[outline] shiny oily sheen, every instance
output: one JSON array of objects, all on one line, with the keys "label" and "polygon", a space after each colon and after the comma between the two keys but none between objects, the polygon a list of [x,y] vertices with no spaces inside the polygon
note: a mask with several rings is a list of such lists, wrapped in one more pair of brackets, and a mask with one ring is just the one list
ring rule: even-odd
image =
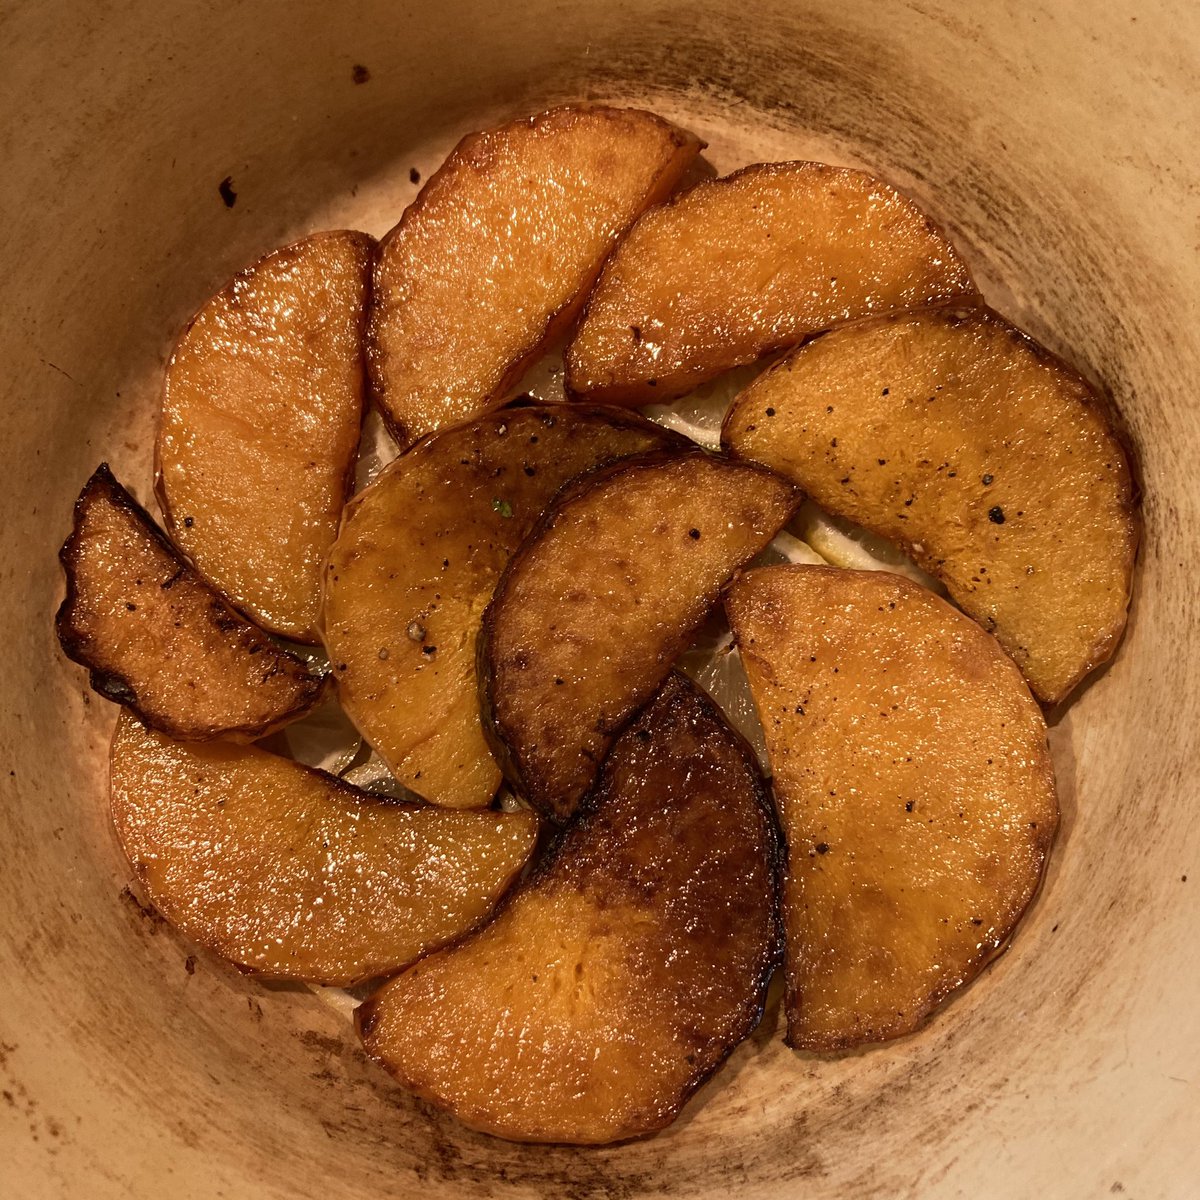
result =
[{"label": "shiny oily sheen", "polygon": [[219,737],[257,738],[307,712],[323,694],[323,681],[311,673],[301,659],[277,646],[269,637],[234,610],[188,566],[143,510],[103,464],[87,482],[75,506],[73,531],[59,554],[67,577],[67,595],[57,615],[56,628],[66,654],[89,669],[93,688],[106,698],[133,708],[148,725],[183,740]]},{"label": "shiny oily sheen", "polygon": [[570,327],[613,245],[643,210],[669,196],[701,147],[696,139],[648,112],[600,106],[569,106],[466,137],[429,181],[382,245],[375,281],[370,360],[375,397],[395,437],[405,445],[434,430],[461,423],[497,406],[547,344]]},{"label": "shiny oily sheen", "polygon": [[649,1133],[670,1123],[693,1093],[759,1021],[776,955],[774,830],[753,755],[705,694],[675,674],[614,745],[592,797],[545,863],[512,896],[492,923],[460,944],[426,958],[380,990],[357,1013],[365,1048],[407,1087],[474,1128],[519,1141],[599,1144]]},{"label": "shiny oily sheen", "polygon": [[168,366],[157,446],[158,494],[173,539],[199,570],[237,606],[270,631],[304,642],[316,642],[322,565],[337,533],[339,516],[351,485],[364,405],[365,372],[362,339],[375,241],[365,234],[342,231],[315,235],[271,253],[237,276],[202,308],[180,338]]},{"label": "shiny oily sheen", "polygon": [[888,310],[969,297],[975,292],[968,270],[950,243],[916,205],[886,184],[861,171],[806,161],[752,165],[721,179],[703,182],[641,218],[607,264],[566,355],[568,389],[598,402],[648,404],[678,396],[726,370],[836,324]]},{"label": "shiny oily sheen", "polygon": [[925,570],[944,583],[951,598],[995,635],[1023,671],[1036,695],[1047,704],[1062,700],[1088,671],[1111,656],[1125,627],[1139,528],[1129,460],[1100,403],[1083,380],[1001,318],[985,309],[942,309],[891,317],[828,333],[783,360],[738,397],[725,419],[722,443],[738,457],[759,461],[796,481],[827,511],[858,523],[901,546]]},{"label": "shiny oily sheen", "polygon": [[334,777],[257,749],[221,743],[181,744],[144,728],[132,715],[122,713],[112,745],[110,771],[112,817],[121,843],[149,902],[187,937],[253,973],[343,986],[392,971],[482,922],[519,872],[534,848],[538,821],[529,812],[452,812],[400,802],[354,789]]},{"label": "shiny oily sheen", "polygon": [[684,439],[625,410],[558,405],[514,408],[424,440],[394,462],[348,506],[326,573],[322,632],[344,709],[399,781],[431,802],[456,808],[487,805],[501,784],[501,774],[480,727],[475,645],[482,615],[507,561],[561,485],[583,471],[619,457],[656,448],[688,445]]},{"label": "shiny oily sheen", "polygon": [[765,732],[788,859],[783,896],[786,954],[788,1041],[799,1050],[833,1051],[902,1036],[919,1027],[942,1000],[975,976],[1008,940],[1035,891],[1057,827],[1058,811],[1043,714],[1017,669],[992,636],[931,592],[899,576],[812,566],[778,566],[747,571],[731,588],[725,604]]}]

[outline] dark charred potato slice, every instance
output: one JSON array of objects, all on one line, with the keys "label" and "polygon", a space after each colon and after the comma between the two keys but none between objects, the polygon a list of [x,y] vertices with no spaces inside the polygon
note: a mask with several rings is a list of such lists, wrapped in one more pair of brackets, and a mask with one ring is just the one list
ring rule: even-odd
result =
[{"label": "dark charred potato slice", "polygon": [[159,498],[171,537],[209,581],[266,629],[299,641],[316,641],[322,564],[337,534],[339,517],[351,483],[363,412],[365,371],[362,340],[375,242],[363,233],[337,232],[314,235],[270,254],[239,274],[199,311],[181,337],[168,365],[157,448]]},{"label": "dark charred potato slice", "polygon": [[299,658],[287,652],[235,611],[180,558],[141,506],[120,486],[105,463],[88,480],[75,506],[73,530],[59,553],[67,579],[67,595],[55,618],[58,637],[67,656],[90,670],[92,686],[101,696],[132,708],[146,724],[183,740],[223,736],[254,739],[303,714],[315,704],[324,687]]},{"label": "dark charred potato slice", "polygon": [[509,563],[484,618],[479,650],[483,726],[518,793],[556,820],[569,818],[592,782],[614,735],[657,689],[735,571],[765,547],[800,502],[798,490],[777,475],[695,450],[681,455],[652,454],[602,469],[567,486]]},{"label": "dark charred potato slice", "polygon": [[591,797],[546,862],[512,894],[492,923],[460,944],[430,956],[391,982],[359,1009],[358,1020],[366,1049],[407,1087],[475,1128],[512,1140],[598,1144],[649,1133],[665,1126],[761,1018],[767,981],[776,960],[774,830],[752,754],[709,699],[680,675],[672,675],[649,706],[616,741]]},{"label": "dark charred potato slice", "polygon": [[804,566],[782,566],[750,570],[731,587],[726,607],[765,733],[787,853],[783,900],[786,939],[788,1039],[795,1048],[828,1051],[894,1038],[917,1029],[941,1000],[971,980],[1006,943],[1036,889],[1059,817],[1042,713],[1016,667],[992,637],[927,589],[894,575]]},{"label": "dark charred potato slice", "polygon": [[968,271],[947,239],[911,201],[867,173],[807,161],[753,165],[722,179],[703,182],[639,220],[607,264],[567,353],[567,385],[575,393],[598,402],[650,404],[679,395],[728,369],[799,341],[806,335],[877,312],[969,297],[975,292]]},{"label": "dark charred potato slice", "polygon": [[511,409],[424,440],[392,464],[348,506],[326,573],[322,631],[345,710],[400,782],[436,804],[458,807],[488,804],[502,777],[480,728],[475,646],[480,619],[506,563],[559,487],[575,475],[609,460],[655,448],[689,445],[686,440],[623,410],[559,405]]},{"label": "dark charred potato slice", "polygon": [[922,568],[943,582],[951,598],[999,639],[1043,702],[1060,702],[1091,668],[1111,657],[1124,629],[1139,531],[1129,461],[1099,402],[1082,379],[994,313],[974,308],[907,314],[833,332],[800,349],[741,394],[726,417],[722,441],[734,454],[766,464],[798,482],[822,507],[900,545]]},{"label": "dark charred potato slice", "polygon": [[396,970],[482,921],[521,869],[534,847],[537,821],[530,812],[448,812],[359,791],[336,778],[258,749],[218,743],[184,745],[147,729],[125,713],[118,724],[111,755],[111,805],[117,833],[149,902],[187,937],[257,975],[345,985]]},{"label": "dark charred potato slice", "polygon": [[701,147],[695,139],[649,113],[626,108],[564,107],[465,138],[429,182],[383,244],[376,273],[371,335],[371,368],[375,397],[392,431],[402,443],[470,419],[496,406],[548,343],[570,327],[612,246],[644,209],[668,196]]}]

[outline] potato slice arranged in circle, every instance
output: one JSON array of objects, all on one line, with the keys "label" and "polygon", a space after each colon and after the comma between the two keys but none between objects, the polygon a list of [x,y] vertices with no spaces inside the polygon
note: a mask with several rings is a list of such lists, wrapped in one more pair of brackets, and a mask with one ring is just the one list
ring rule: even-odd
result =
[{"label": "potato slice arranged in circle", "polygon": [[678,396],[726,370],[800,341],[805,335],[878,312],[970,297],[975,293],[968,271],[950,243],[914,203],[883,182],[863,172],[809,161],[752,165],[721,179],[703,182],[640,219],[607,264],[567,353],[567,388],[597,402],[645,405]]},{"label": "potato slice arranged in circle", "polygon": [[686,1101],[759,1021],[777,952],[774,825],[752,753],[706,695],[676,673],[614,744],[592,795],[550,856],[506,901],[493,922],[461,943],[433,954],[388,984],[359,1009],[357,1018],[366,1049],[407,1087],[477,1129],[519,1141],[600,1144],[651,1132],[670,1123]]},{"label": "potato slice arranged in circle", "polygon": [[614,736],[656,690],[715,602],[730,576],[766,546],[802,500],[799,491],[778,475],[696,450],[683,454],[651,454],[604,468],[567,486],[509,563],[484,618],[479,647],[480,698],[484,728],[515,790],[542,812],[561,822],[571,815],[590,786]]},{"label": "potato slice arranged in circle", "polygon": [[483,920],[520,871],[535,846],[538,822],[531,812],[449,812],[363,792],[334,777],[258,749],[221,743],[181,744],[143,727],[133,716],[123,712],[112,745],[110,775],[112,813],[118,836],[149,901],[187,937],[253,973],[343,986],[399,969],[430,949],[459,936]]},{"label": "potato slice arranged in circle", "polygon": [[982,309],[940,309],[885,318],[827,334],[791,354],[744,391],[727,413],[722,442],[736,456],[764,463],[798,482],[820,506],[898,544],[926,571],[943,582],[951,598],[998,637],[1044,703],[1059,702],[1091,669],[1111,656],[1124,629],[1139,530],[1129,460],[1100,403],[1083,380],[997,315]]},{"label": "potato slice arranged in circle", "polygon": [[75,506],[73,531],[59,553],[67,577],[67,594],[55,618],[58,637],[67,656],[90,669],[92,686],[101,696],[132,708],[146,724],[180,739],[257,738],[309,711],[321,696],[325,685],[298,657],[282,649],[232,608],[185,563],[146,513],[103,464],[87,482]]},{"label": "potato slice arranged in circle", "polygon": [[351,486],[363,412],[365,380],[363,337],[375,241],[365,234],[345,231],[317,234],[273,252],[239,274],[200,310],[179,340],[168,365],[157,445],[158,494],[172,538],[208,580],[264,628],[299,641],[316,642],[322,565],[337,533],[340,513]]},{"label": "potato slice arranged in circle", "polygon": [[559,488],[573,476],[616,458],[657,448],[687,447],[687,440],[624,410],[575,405],[516,407],[424,440],[394,462],[348,506],[326,572],[322,631],[345,711],[400,781],[433,803],[455,807],[486,805],[498,789],[502,776],[481,731],[476,673],[476,641],[481,617],[508,560]]},{"label": "potato slice arranged in circle", "polygon": [[732,585],[725,604],[765,732],[788,859],[783,891],[789,1044],[799,1049],[829,1051],[894,1038],[918,1029],[939,1002],[972,979],[1005,944],[1037,888],[1059,817],[1042,713],[1016,667],[991,636],[940,598],[901,576],[812,566],[779,566],[750,570]]},{"label": "potato slice arranged in circle", "polygon": [[383,243],[375,276],[371,339],[371,372],[376,401],[395,437],[405,445],[427,433],[461,423],[496,407],[546,345],[571,325],[613,245],[644,209],[669,195],[701,147],[696,139],[648,112],[599,106],[568,106],[466,137],[429,181]]}]

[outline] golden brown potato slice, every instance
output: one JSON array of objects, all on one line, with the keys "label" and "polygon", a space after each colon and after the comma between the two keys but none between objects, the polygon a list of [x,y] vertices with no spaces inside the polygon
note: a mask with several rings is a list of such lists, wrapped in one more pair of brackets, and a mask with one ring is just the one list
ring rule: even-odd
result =
[{"label": "golden brown potato slice", "polygon": [[118,836],[149,901],[187,937],[257,975],[345,985],[393,971],[482,922],[519,872],[534,847],[538,823],[531,812],[448,812],[360,791],[332,776],[258,749],[221,743],[181,744],[144,728],[126,712],[118,723],[111,754],[111,805]]},{"label": "golden brown potato slice", "polygon": [[731,574],[765,547],[799,504],[801,493],[777,475],[695,450],[686,454],[654,453],[598,470],[566,487],[508,565],[485,616],[479,646],[480,697],[484,730],[517,792],[556,821],[569,818],[590,786],[613,737],[655,691],[704,619]]},{"label": "golden brown potato slice", "polygon": [[300,641],[315,642],[322,565],[337,532],[341,510],[351,484],[363,410],[365,371],[362,338],[375,242],[363,233],[335,232],[315,235],[271,253],[240,274],[202,308],[179,339],[168,367],[157,446],[158,494],[171,536],[199,570],[235,604],[267,629]]},{"label": "golden brown potato slice", "polygon": [[510,409],[422,441],[399,459],[349,505],[326,572],[323,631],[344,709],[401,782],[434,803],[458,807],[488,804],[500,784],[501,775],[480,727],[475,643],[481,617],[505,565],[560,486],[576,474],[610,460],[654,448],[689,445],[686,440],[623,410],[558,405]]},{"label": "golden brown potato slice", "polygon": [[182,739],[257,738],[313,708],[323,690],[323,681],[234,610],[181,559],[147,514],[102,464],[88,481],[75,505],[73,530],[60,551],[68,591],[55,619],[58,637],[66,655],[90,670],[92,687],[105,698],[131,707],[148,725]]},{"label": "golden brown potato slice", "polygon": [[365,1048],[407,1087],[477,1129],[519,1141],[598,1144],[641,1135],[663,1127],[759,1021],[776,955],[774,830],[752,753],[704,694],[676,673],[615,743],[592,796],[548,860],[506,902],[493,922],[460,944],[434,954],[391,982],[358,1010]]},{"label": "golden brown potato slice", "polygon": [[727,414],[722,441],[737,456],[765,463],[799,483],[819,505],[900,545],[919,566],[944,583],[950,597],[1000,639],[1043,702],[1059,702],[1090,669],[1112,655],[1125,624],[1139,529],[1129,462],[1097,399],[1079,377],[998,316],[982,309],[943,309],[886,318],[829,334],[796,351],[745,391]]},{"label": "golden brown potato slice", "polygon": [[668,196],[701,147],[697,140],[649,113],[629,109],[569,106],[466,137],[428,183],[383,243],[375,276],[375,298],[371,326],[371,372],[376,401],[396,438],[406,445],[426,433],[464,422],[495,407],[549,342],[570,327],[613,244],[644,209]]},{"label": "golden brown potato slice", "polygon": [[607,264],[567,353],[567,384],[570,391],[598,402],[648,404],[676,397],[728,369],[797,342],[810,333],[877,312],[963,298],[975,293],[968,271],[947,239],[910,200],[866,173],[807,161],[753,165],[721,179],[703,182],[639,220]]},{"label": "golden brown potato slice", "polygon": [[751,570],[733,584],[725,603],[765,731],[788,858],[782,901],[786,936],[788,1041],[798,1049],[835,1050],[900,1036],[916,1029],[947,995],[973,978],[1004,945],[1034,893],[1057,825],[1057,803],[1042,714],[1016,667],[990,635],[925,588],[899,576],[812,566],[780,566]]}]

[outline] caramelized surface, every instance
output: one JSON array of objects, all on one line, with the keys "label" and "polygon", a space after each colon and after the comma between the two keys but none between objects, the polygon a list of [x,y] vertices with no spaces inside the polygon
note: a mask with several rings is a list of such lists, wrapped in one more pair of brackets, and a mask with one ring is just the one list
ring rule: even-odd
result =
[{"label": "caramelized surface", "polygon": [[788,856],[783,903],[787,945],[788,1039],[798,1049],[833,1050],[900,1036],[917,1028],[944,997],[973,978],[1005,943],[1033,895],[1057,825],[1057,801],[1041,712],[1016,668],[993,638],[934,594],[899,576],[803,565],[750,570],[733,585],[725,603],[765,731]]},{"label": "caramelized surface", "polygon": [[322,563],[337,533],[339,516],[350,485],[363,411],[364,371],[362,340],[374,243],[365,233],[336,232],[315,235],[274,252],[239,274],[200,310],[180,339],[168,366],[157,448],[159,497],[172,537],[200,571],[236,605],[268,629],[300,641],[315,641]]},{"label": "caramelized surface", "polygon": [[504,567],[558,488],[578,473],[614,458],[685,441],[626,411],[561,405],[515,408],[425,440],[393,463],[349,505],[326,574],[322,632],[345,710],[401,782],[434,803],[458,807],[488,804],[502,777],[481,730],[476,672],[476,642],[480,619]]},{"label": "caramelized surface", "polygon": [[310,709],[324,688],[300,659],[276,646],[265,634],[228,606],[176,553],[146,513],[103,465],[90,477],[75,506],[73,531],[59,554],[67,577],[67,594],[55,622],[64,653],[90,670],[92,686],[100,695],[134,709],[145,722],[180,739],[200,739],[218,736],[258,737]]},{"label": "caramelized surface", "polygon": [[567,354],[567,385],[574,392],[600,402],[648,404],[682,394],[727,369],[797,342],[810,333],[874,313],[970,296],[975,291],[966,268],[946,238],[913,203],[882,182],[862,172],[807,162],[757,164],[718,180],[706,181],[640,219],[607,264]]},{"label": "caramelized surface", "polygon": [[595,791],[548,861],[507,901],[494,921],[464,942],[427,958],[383,988],[358,1011],[365,1048],[409,1088],[478,1129],[520,1141],[602,1143],[647,1133],[670,1123],[686,1100],[758,1022],[776,955],[774,835],[753,756],[707,697],[676,674],[613,746]]},{"label": "caramelized surface", "polygon": [[799,503],[800,494],[783,478],[695,450],[682,455],[653,455],[601,470],[565,489],[508,566],[485,615],[480,646],[480,693],[483,722],[518,793],[556,820],[569,817],[590,785],[615,733],[651,697],[735,570],[764,548]]},{"label": "caramelized surface", "polygon": [[257,974],[344,985],[394,970],[481,922],[515,877],[534,848],[537,822],[531,813],[453,812],[409,804],[359,791],[331,776],[257,749],[223,744],[183,745],[144,728],[125,712],[118,723],[111,754],[111,805],[118,836],[147,896],[163,916],[193,940]]},{"label": "caramelized surface", "polygon": [[371,364],[375,397],[393,432],[402,443],[480,415],[498,404],[546,344],[571,325],[612,246],[642,210],[668,196],[700,148],[695,139],[647,112],[572,105],[465,138],[429,182],[383,244],[375,277]]},{"label": "caramelized surface", "polygon": [[898,543],[924,569],[944,582],[951,597],[998,637],[1044,702],[1060,701],[1091,668],[1111,656],[1125,625],[1138,533],[1129,463],[1096,398],[1080,378],[996,315],[983,310],[938,310],[889,318],[828,334],[781,362],[739,397],[727,416],[722,441],[737,455],[764,463],[798,482],[823,507]]}]

